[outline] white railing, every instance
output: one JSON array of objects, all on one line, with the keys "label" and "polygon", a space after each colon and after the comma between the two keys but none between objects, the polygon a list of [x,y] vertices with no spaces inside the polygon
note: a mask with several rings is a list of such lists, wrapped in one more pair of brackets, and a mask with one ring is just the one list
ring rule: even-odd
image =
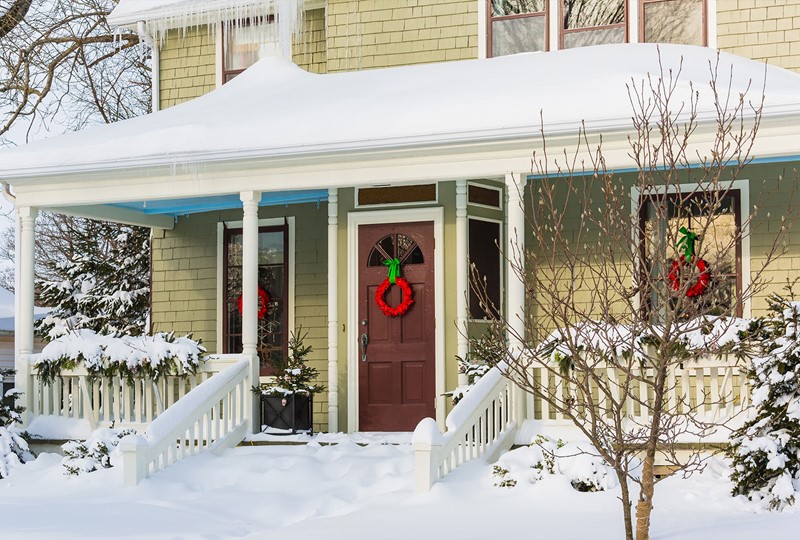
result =
[{"label": "white railing", "polygon": [[429,491],[434,483],[466,461],[483,457],[490,462],[496,460],[502,452],[508,450],[513,443],[521,412],[520,402],[521,390],[502,374],[499,368],[495,367],[486,373],[453,409],[446,419],[447,432],[442,435],[432,417],[423,419],[415,429],[412,441],[415,453],[415,491]]},{"label": "white railing", "polygon": [[144,478],[180,460],[203,451],[217,452],[236,445],[243,440],[247,428],[250,408],[248,397],[251,392],[249,381],[250,362],[246,359],[242,359],[195,387],[145,428],[144,435],[128,435],[121,440],[119,447],[122,453],[123,481],[126,486],[135,485]]},{"label": "white railing", "polygon": [[[723,423],[741,415],[750,405],[749,385],[743,365],[734,357],[727,355],[710,355],[688,360],[668,372],[666,384],[668,405],[670,409],[682,413],[690,414],[700,422]],[[654,380],[653,370],[641,368],[636,375],[638,380],[625,390],[634,396],[623,403],[625,416],[641,423],[647,423],[653,402],[652,390],[643,380]],[[569,424],[570,420],[560,412],[552,409],[546,401],[527,394],[525,418],[536,421],[541,430],[551,426]],[[530,380],[560,401],[569,396],[572,390],[563,380],[542,367],[536,367],[531,370]],[[621,391],[623,381],[619,381],[619,373],[613,368],[597,367],[598,374],[604,381],[608,389]],[[599,414],[611,414],[611,410],[604,401],[605,394],[598,389],[594,391]],[[724,429],[703,437],[703,442],[725,442],[727,435]],[[688,439],[682,442],[694,442]]]},{"label": "white railing", "polygon": [[208,356],[199,366],[196,373],[162,377],[157,381],[139,376],[130,380],[123,377],[93,376],[82,366],[69,370],[64,370],[52,381],[45,383],[39,375],[35,365],[39,355],[31,355],[31,374],[27,387],[29,391],[26,402],[30,417],[50,415],[87,421],[92,431],[99,427],[116,427],[142,429],[200,384],[241,359],[241,354]]}]

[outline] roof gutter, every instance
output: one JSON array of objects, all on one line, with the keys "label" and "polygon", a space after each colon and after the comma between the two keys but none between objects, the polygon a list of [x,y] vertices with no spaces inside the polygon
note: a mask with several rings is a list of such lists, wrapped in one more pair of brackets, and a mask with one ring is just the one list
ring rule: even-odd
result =
[{"label": "roof gutter", "polygon": [[2,186],[2,194],[5,199],[12,204],[16,206],[16,196],[11,193],[10,189],[10,185],[5,181],[0,181],[0,185]]}]

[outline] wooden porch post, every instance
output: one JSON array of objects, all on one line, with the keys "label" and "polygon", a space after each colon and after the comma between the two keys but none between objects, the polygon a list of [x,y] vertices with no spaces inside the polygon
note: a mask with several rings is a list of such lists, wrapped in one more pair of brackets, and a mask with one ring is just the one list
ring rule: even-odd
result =
[{"label": "wooden porch post", "polygon": [[15,387],[23,393],[22,404],[26,409],[23,415],[23,427],[29,423],[33,403],[32,396],[33,392],[31,375],[30,356],[33,352],[34,344],[34,293],[35,281],[34,270],[35,256],[34,252],[35,242],[35,221],[38,211],[35,207],[17,207],[18,242],[15,247],[16,264],[16,293],[17,301],[15,345],[16,352],[15,363],[16,374],[15,379]]},{"label": "wooden porch post", "polygon": [[[240,193],[240,198],[243,204],[242,277],[242,354],[250,360],[250,386],[258,386],[260,370],[260,361],[257,350],[258,340],[258,235],[258,205],[262,194],[258,191],[246,191]],[[252,392],[247,392],[251,402],[250,413],[250,433],[257,433],[261,431],[260,418],[260,400],[258,395]]]},{"label": "wooden porch post", "polygon": [[328,256],[328,377],[329,400],[328,405],[328,430],[333,433],[338,432],[338,192],[336,188],[330,188],[328,194],[328,240],[327,244]]},{"label": "wooden porch post", "polygon": [[[470,271],[469,266],[467,215],[467,183],[465,179],[456,180],[456,273],[457,307],[456,317],[457,331],[457,355],[465,360],[468,353],[469,345],[467,334],[469,280]],[[460,380],[458,384],[463,384]]]},{"label": "wooden porch post", "polygon": [[[525,308],[526,294],[523,276],[525,271],[524,244],[525,216],[523,201],[524,188],[526,183],[527,175],[523,173],[507,173],[506,178],[507,206],[506,264],[507,285],[506,290],[506,313],[509,329],[508,336],[510,349],[520,355],[525,345]],[[525,413],[524,392],[516,392],[514,402],[515,414],[519,426],[524,421]]]}]

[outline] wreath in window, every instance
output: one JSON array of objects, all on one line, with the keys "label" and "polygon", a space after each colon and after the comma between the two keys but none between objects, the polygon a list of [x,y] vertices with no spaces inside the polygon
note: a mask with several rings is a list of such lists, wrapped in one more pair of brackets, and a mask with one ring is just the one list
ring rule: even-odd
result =
[{"label": "wreath in window", "polygon": [[[270,298],[268,294],[263,288],[259,287],[258,290],[259,303],[258,318],[262,319],[266,316],[270,300]],[[240,295],[237,300],[238,310],[240,314],[243,314],[243,295]]]},{"label": "wreath in window", "polygon": [[677,246],[683,253],[679,259],[672,261],[668,278],[674,291],[679,291],[682,285],[680,280],[684,267],[694,264],[700,273],[694,282],[687,289],[685,295],[690,298],[697,297],[703,294],[707,289],[710,283],[711,277],[708,262],[694,255],[694,245],[697,235],[684,227],[679,230],[683,235]]},{"label": "wreath in window", "polygon": [[[404,279],[399,277],[400,271],[400,261],[396,258],[383,261],[383,264],[389,267],[388,276],[379,286],[376,291],[375,300],[378,306],[387,317],[401,317],[405,315],[414,302],[413,297],[413,292],[409,283]],[[386,293],[393,283],[398,285],[402,292],[402,300],[400,304],[395,307],[389,306],[385,300]]]}]

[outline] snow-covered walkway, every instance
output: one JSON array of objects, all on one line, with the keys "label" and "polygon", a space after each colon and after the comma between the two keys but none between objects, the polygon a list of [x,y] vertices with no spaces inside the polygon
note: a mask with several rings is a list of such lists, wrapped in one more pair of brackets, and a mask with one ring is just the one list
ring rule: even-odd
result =
[{"label": "snow-covered walkway", "polygon": [[[623,538],[617,493],[577,493],[563,477],[549,477],[534,485],[522,482],[513,489],[492,487],[491,466],[479,462],[467,463],[427,494],[415,495],[412,491],[413,455],[409,445],[370,444],[363,447],[344,437],[338,445],[272,446],[238,447],[219,457],[201,455],[182,461],[133,488],[120,488],[119,469],[104,470],[79,477],[64,477],[59,455],[44,454],[0,483],[0,536],[4,539],[82,539],[133,538],[164,539],[281,538],[341,540],[347,539],[506,538],[573,539],[582,538],[614,539]],[[653,528],[653,538],[691,540],[793,537],[800,528],[800,513],[755,514],[750,504],[728,497],[729,484],[717,466],[688,480],[669,479],[658,486]]]}]

